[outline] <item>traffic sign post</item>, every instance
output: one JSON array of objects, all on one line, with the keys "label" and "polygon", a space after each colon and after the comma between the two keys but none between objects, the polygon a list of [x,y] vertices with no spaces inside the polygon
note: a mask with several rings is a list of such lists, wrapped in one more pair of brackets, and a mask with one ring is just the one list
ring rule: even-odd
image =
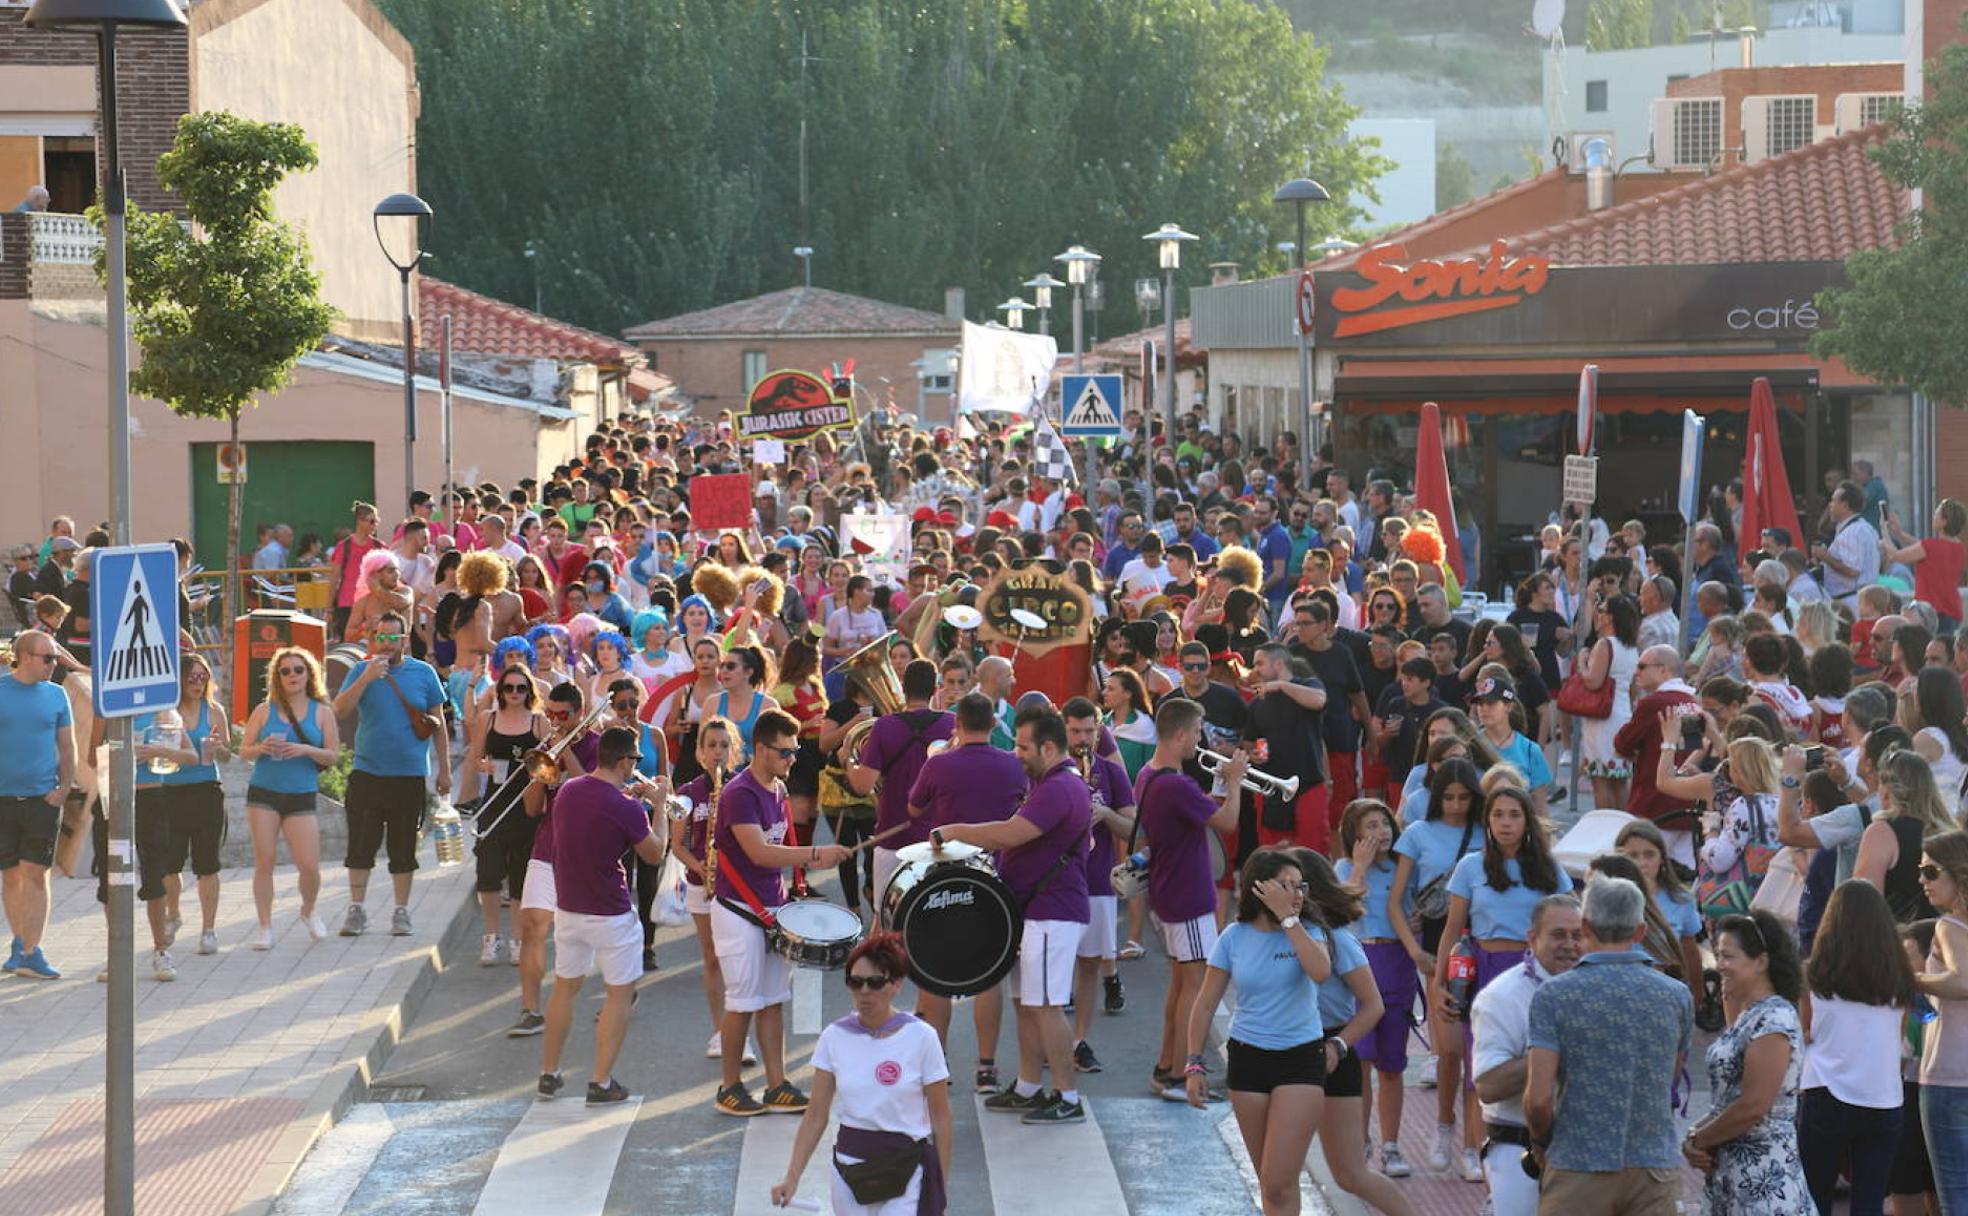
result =
[{"label": "traffic sign post", "polygon": [[176,705],[179,699],[177,565],[176,549],[170,543],[99,549],[91,567],[92,670],[95,714],[106,719],[129,717]]},{"label": "traffic sign post", "polygon": [[[1596,500],[1597,468],[1599,458],[1588,456],[1566,456],[1563,468],[1563,497],[1565,502],[1587,508]],[[1587,513],[1582,510],[1581,518]]]},{"label": "traffic sign post", "polygon": [[[1699,513],[1701,502],[1702,457],[1706,434],[1706,419],[1690,410],[1684,410],[1684,424],[1679,474],[1678,506],[1684,522],[1684,538],[1689,542],[1687,551],[1692,552],[1691,537],[1689,533]],[[1691,648],[1686,622],[1692,619],[1695,597],[1695,579],[1684,572],[1684,585],[1681,589],[1682,608],[1680,635],[1676,640],[1677,648],[1685,660]]]},{"label": "traffic sign post", "polygon": [[1062,417],[1060,432],[1063,437],[1096,438],[1119,438],[1122,433],[1120,406],[1122,398],[1122,377],[1116,373],[1095,375],[1066,375],[1062,377]]}]

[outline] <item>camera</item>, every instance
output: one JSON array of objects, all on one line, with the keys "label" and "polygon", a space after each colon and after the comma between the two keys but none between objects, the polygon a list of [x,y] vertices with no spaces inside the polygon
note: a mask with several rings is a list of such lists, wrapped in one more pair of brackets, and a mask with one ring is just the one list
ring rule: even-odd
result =
[{"label": "camera", "polygon": [[1699,746],[1705,730],[1705,723],[1699,715],[1691,714],[1680,717],[1680,734],[1684,748],[1692,749]]}]

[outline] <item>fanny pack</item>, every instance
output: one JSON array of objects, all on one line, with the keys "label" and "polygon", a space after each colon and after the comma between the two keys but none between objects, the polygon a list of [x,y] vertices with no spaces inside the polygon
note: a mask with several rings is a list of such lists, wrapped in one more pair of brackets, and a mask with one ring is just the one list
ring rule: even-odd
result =
[{"label": "fanny pack", "polygon": [[924,1140],[915,1142],[906,1148],[876,1155],[862,1161],[852,1162],[843,1160],[836,1149],[833,1156],[833,1164],[859,1204],[874,1205],[898,1199],[906,1193],[910,1182],[923,1164],[929,1141]]},{"label": "fanny pack", "polygon": [[1420,888],[1415,899],[1415,912],[1422,920],[1440,920],[1447,916],[1450,896],[1448,887],[1455,865],[1466,854],[1476,818],[1472,815],[1465,827],[1455,860],[1449,867]]}]

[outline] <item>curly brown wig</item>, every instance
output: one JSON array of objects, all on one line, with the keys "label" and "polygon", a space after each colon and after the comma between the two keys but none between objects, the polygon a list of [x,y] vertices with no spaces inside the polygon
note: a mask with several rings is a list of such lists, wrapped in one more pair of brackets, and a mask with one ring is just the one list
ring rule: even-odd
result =
[{"label": "curly brown wig", "polygon": [[715,609],[720,619],[726,616],[737,602],[740,594],[740,586],[737,575],[731,570],[714,562],[705,562],[697,567],[690,576],[691,589],[696,593],[703,596]]},{"label": "curly brown wig", "polygon": [[1236,585],[1255,591],[1261,586],[1263,566],[1261,560],[1255,552],[1242,546],[1231,546],[1222,550],[1217,559],[1217,572]]}]

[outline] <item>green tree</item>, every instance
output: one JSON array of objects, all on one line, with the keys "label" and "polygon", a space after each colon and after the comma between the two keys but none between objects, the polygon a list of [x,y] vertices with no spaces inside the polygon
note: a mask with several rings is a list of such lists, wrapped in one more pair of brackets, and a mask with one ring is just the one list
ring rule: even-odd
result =
[{"label": "green tree", "polygon": [[1437,210],[1444,210],[1470,200],[1476,196],[1472,165],[1459,154],[1453,143],[1441,142],[1437,144],[1435,202]]},{"label": "green tree", "polygon": [[[316,152],[300,126],[257,122],[219,111],[184,115],[171,149],[158,160],[159,181],[182,201],[191,226],[169,212],[145,212],[131,204],[128,222],[128,279],[133,333],[143,357],[131,376],[132,387],[185,417],[227,421],[229,442],[238,444],[241,412],[259,395],[284,388],[295,363],[326,336],[336,313],[321,299],[305,236],[273,216],[272,191],[287,174],[316,166]],[[238,569],[242,487],[235,481],[228,490],[227,571]],[[227,619],[238,614],[237,580],[225,580]],[[100,207],[90,213],[101,223]]]},{"label": "green tree", "polygon": [[1677,11],[1672,16],[1670,29],[1672,42],[1677,45],[1687,42],[1692,36],[1692,27],[1689,17],[1685,12]]},{"label": "green tree", "polygon": [[786,286],[798,280],[793,245],[812,244],[816,284],[939,310],[945,286],[966,286],[973,301],[998,300],[1076,241],[1104,254],[1110,332],[1137,319],[1127,283],[1156,265],[1142,234],[1171,219],[1204,238],[1185,255],[1184,280],[1212,260],[1260,264],[1292,230],[1291,211],[1269,201],[1280,182],[1310,172],[1342,201],[1314,211],[1315,237],[1354,231],[1382,160],[1346,136],[1354,111],[1323,78],[1327,51],[1274,7],[1249,0],[960,0],[912,5],[876,0],[604,0],[550,6],[503,0],[381,0],[416,51],[423,99],[418,135],[420,190],[439,213],[434,246],[446,278],[508,300],[532,301],[536,272],[547,312],[605,331]]},{"label": "green tree", "polygon": [[1603,51],[1645,47],[1651,44],[1654,15],[1654,0],[1592,0],[1587,16],[1587,48],[1594,51]]},{"label": "green tree", "polygon": [[1968,287],[1968,46],[1957,42],[1945,48],[1931,67],[1926,104],[1899,110],[1892,121],[1892,136],[1870,152],[1875,165],[1898,186],[1922,192],[1922,208],[1902,221],[1894,247],[1855,252],[1845,261],[1850,288],[1822,291],[1817,300],[1830,325],[1812,338],[1809,350],[1820,358],[1837,358],[1878,384],[1906,385],[1945,405],[1968,408],[1968,310],[1960,306]]}]

